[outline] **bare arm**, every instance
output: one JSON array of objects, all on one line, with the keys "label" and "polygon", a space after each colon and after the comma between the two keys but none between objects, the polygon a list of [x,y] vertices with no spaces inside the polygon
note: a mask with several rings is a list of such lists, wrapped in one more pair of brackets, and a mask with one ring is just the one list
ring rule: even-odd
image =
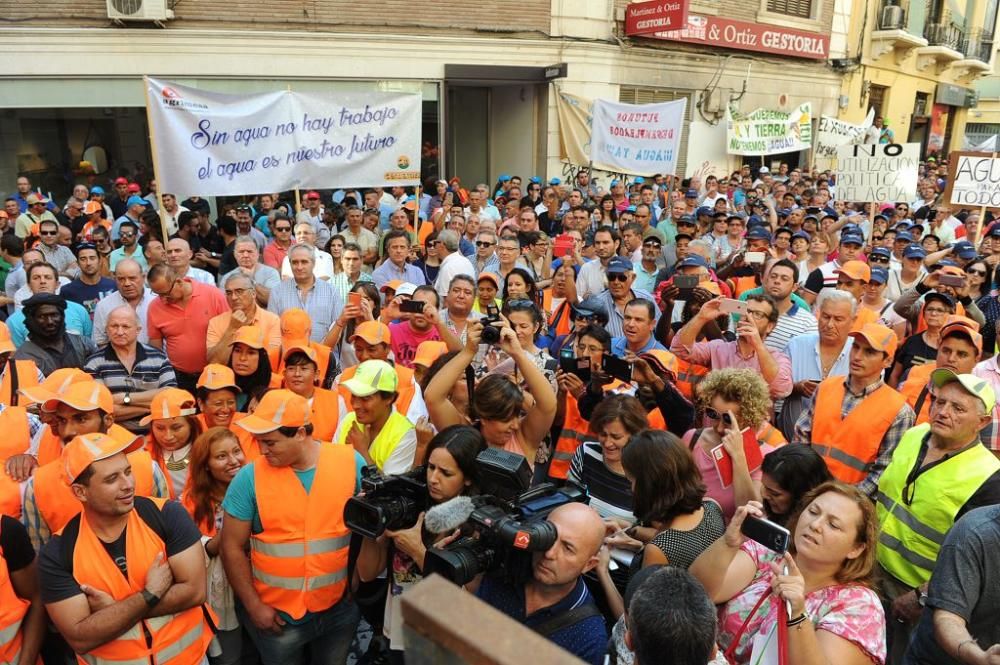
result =
[{"label": "bare arm", "polygon": [[[987,651],[983,650],[969,632],[966,621],[961,616],[945,610],[935,609],[933,613],[933,626],[935,639],[940,647],[953,658],[957,661],[970,664],[989,663]],[[989,653],[996,654],[997,650],[994,646]],[[998,657],[994,654],[993,659]]]},{"label": "bare arm", "polygon": [[46,605],[47,611],[59,633],[64,637],[71,648],[78,654],[84,654],[118,637],[135,624],[144,616],[148,608],[141,593],[135,593],[120,601],[112,603],[93,613],[86,595],[80,594],[64,600]]},{"label": "bare arm", "polygon": [[204,549],[200,540],[186,549],[167,558],[173,578],[173,582],[159,602],[145,615],[151,617],[173,614],[198,606],[205,602],[207,593],[206,578],[206,565]]},{"label": "bare arm", "polygon": [[251,532],[251,525],[249,521],[240,520],[227,513],[224,516],[219,553],[222,559],[227,578],[236,595],[246,607],[258,605],[262,602],[253,586],[251,566],[245,551]]},{"label": "bare arm", "polygon": [[760,504],[750,504],[738,507],[723,536],[716,541],[695,560],[688,571],[701,582],[712,601],[717,604],[728,602],[746,587],[753,579],[756,573],[756,566],[748,554],[739,549],[745,539],[739,530],[747,514],[764,517]]},{"label": "bare arm", "polygon": [[368,582],[374,580],[386,569],[388,561],[388,538],[373,539],[365,537],[362,542],[356,565],[357,574],[362,582]]},{"label": "bare arm", "polygon": [[464,375],[466,367],[473,361],[480,340],[482,329],[482,324],[471,320],[467,325],[467,339],[466,346],[439,371],[427,386],[424,396],[431,422],[439,431],[451,425],[462,424],[466,422],[463,416],[454,406],[448,398],[452,388]]},{"label": "bare arm", "polygon": [[10,578],[13,589],[18,597],[31,603],[28,612],[22,622],[22,643],[19,660],[16,665],[34,665],[38,657],[42,643],[46,633],[46,613],[41,598],[37,575],[36,563],[34,560],[31,564],[17,571],[10,573]]},{"label": "bare arm", "polygon": [[521,432],[525,445],[531,447],[532,456],[548,432],[554,419],[557,405],[556,396],[548,380],[523,349],[518,352],[511,354],[527,384],[528,390],[535,401],[535,407],[529,410],[521,425]]}]

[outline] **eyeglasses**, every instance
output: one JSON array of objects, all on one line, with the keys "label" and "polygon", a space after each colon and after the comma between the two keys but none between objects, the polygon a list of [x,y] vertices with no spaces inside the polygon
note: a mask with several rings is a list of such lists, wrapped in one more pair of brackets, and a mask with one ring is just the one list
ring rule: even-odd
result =
[{"label": "eyeglasses", "polygon": [[942,315],[950,313],[949,310],[933,307],[935,308],[925,308],[923,313],[927,314]]},{"label": "eyeglasses", "polygon": [[625,273],[611,273],[607,275],[608,282],[612,282],[617,281],[624,282],[628,282],[629,276]]},{"label": "eyeglasses", "polygon": [[716,409],[709,407],[705,409],[704,415],[707,418],[714,421],[721,419],[726,426],[734,426],[732,419],[728,413],[724,413],[720,414]]},{"label": "eyeglasses", "polygon": [[876,256],[868,256],[868,263],[886,263],[886,264],[890,263],[890,259],[886,257],[882,256],[874,255]]},{"label": "eyeglasses", "polygon": [[39,232],[40,236],[55,236],[59,233],[56,231],[41,231]]},{"label": "eyeglasses", "polygon": [[131,238],[135,236],[135,232],[126,232],[122,231],[124,232],[120,232],[119,237],[122,238]]},{"label": "eyeglasses", "polygon": [[766,320],[769,318],[769,314],[766,312],[758,310],[752,310],[748,309],[747,314],[751,317],[759,321]]},{"label": "eyeglasses", "polygon": [[476,246],[482,248],[490,247],[496,244],[497,243],[485,241],[476,241]]},{"label": "eyeglasses", "polygon": [[873,235],[872,237],[872,241],[874,242],[881,241],[885,238],[881,235]]},{"label": "eyeglasses", "polygon": [[291,231],[291,227],[275,227],[275,232],[289,232]]},{"label": "eyeglasses", "polygon": [[660,248],[661,246],[660,242],[654,241],[647,241],[643,243],[644,248],[645,247],[651,247]]},{"label": "eyeglasses", "polygon": [[251,291],[251,288],[238,288],[240,289],[225,290],[224,293],[227,298],[236,297],[242,296]]}]

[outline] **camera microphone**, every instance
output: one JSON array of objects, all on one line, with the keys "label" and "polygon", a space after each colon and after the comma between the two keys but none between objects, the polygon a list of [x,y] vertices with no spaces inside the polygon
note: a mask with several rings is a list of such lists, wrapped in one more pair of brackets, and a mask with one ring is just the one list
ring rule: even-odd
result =
[{"label": "camera microphone", "polygon": [[450,533],[465,523],[476,508],[473,498],[466,496],[458,496],[452,499],[427,510],[424,520],[424,526],[430,533],[439,534]]}]

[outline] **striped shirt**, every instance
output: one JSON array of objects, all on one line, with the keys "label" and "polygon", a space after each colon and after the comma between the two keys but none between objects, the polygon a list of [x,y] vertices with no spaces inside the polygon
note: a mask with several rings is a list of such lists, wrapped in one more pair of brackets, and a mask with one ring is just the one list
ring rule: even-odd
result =
[{"label": "striped shirt", "polygon": [[285,280],[271,292],[267,310],[279,315],[290,309],[296,308],[303,309],[310,317],[312,326],[309,340],[322,343],[334,320],[338,318],[344,307],[344,301],[334,287],[324,280],[314,280],[313,286],[304,293],[304,300],[294,279]]},{"label": "striped shirt", "polygon": [[[106,386],[113,395],[122,395],[177,386],[176,375],[173,367],[165,354],[154,347],[136,342],[135,360],[131,370],[127,369],[110,343],[88,357],[83,369]],[[149,431],[138,424],[139,418],[117,422],[130,431],[140,432]]]},{"label": "striped shirt", "polygon": [[808,311],[794,304],[789,311],[780,315],[774,329],[768,334],[764,341],[765,346],[772,351],[783,352],[789,341],[794,338],[807,333],[817,332],[817,322],[814,316]]},{"label": "striped shirt", "polygon": [[577,448],[572,458],[568,479],[587,487],[590,495],[590,506],[596,510],[602,518],[615,517],[635,522],[633,513],[631,484],[626,477],[612,470],[604,463],[602,448],[598,442],[585,442]]}]

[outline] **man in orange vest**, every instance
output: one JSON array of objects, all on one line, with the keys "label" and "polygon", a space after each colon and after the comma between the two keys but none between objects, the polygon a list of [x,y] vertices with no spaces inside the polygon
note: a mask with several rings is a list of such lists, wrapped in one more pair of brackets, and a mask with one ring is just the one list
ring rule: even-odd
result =
[{"label": "man in orange vest", "polygon": [[62,478],[83,508],[43,549],[39,559],[41,594],[54,625],[84,665],[120,663],[172,663],[178,665],[197,665],[203,662],[212,639],[211,610],[206,607],[206,563],[199,530],[180,503],[138,496],[128,453],[143,446],[141,437],[128,443],[99,432],[74,437],[64,448],[61,462]]},{"label": "man in orange vest", "polygon": [[339,423],[342,408],[340,396],[337,391],[324,389],[318,386],[319,377],[317,355],[310,345],[309,341],[305,339],[296,344],[285,347],[282,362],[284,369],[282,386],[308,400],[311,408],[311,420],[314,428],[313,433],[315,438],[323,442],[332,442]]},{"label": "man in orange vest", "polygon": [[352,447],[322,444],[313,437],[308,400],[285,389],[268,391],[253,412],[237,424],[253,434],[264,455],[241,469],[230,484],[223,502],[225,514],[221,535],[220,552],[228,581],[239,600],[240,621],[257,646],[263,665],[288,665],[302,662],[307,646],[317,662],[344,664],[361,615],[348,594],[347,563],[350,534],[343,517],[346,501],[358,490],[360,469],[365,463]]},{"label": "man in orange vest", "polygon": [[966,317],[954,316],[949,317],[940,332],[940,339],[935,361],[912,367],[905,382],[899,387],[899,391],[905,398],[916,414],[916,424],[929,423],[929,412],[933,385],[930,381],[930,375],[936,369],[941,368],[948,369],[957,374],[971,374],[982,352],[983,341],[976,322]]},{"label": "man in orange vest", "polygon": [[[43,409],[53,413],[55,429],[64,445],[81,434],[101,433],[121,442],[130,443],[138,437],[114,423],[114,399],[107,387],[94,381],[81,381],[69,385],[59,393],[48,396],[42,404]],[[63,477],[63,459],[58,458],[38,468],[25,485],[22,519],[37,550],[81,511],[81,506]],[[135,476],[136,493],[142,496],[168,499],[169,495],[168,485],[162,472],[146,451],[138,450],[129,454],[131,473]]]},{"label": "man in orange vest", "polygon": [[[871,279],[871,270],[869,265],[863,261],[853,260],[844,263],[835,270],[837,277],[837,289],[851,293],[857,302],[861,302],[866,286]],[[860,330],[865,324],[877,321],[878,313],[868,308],[859,306],[851,330],[856,331]]]},{"label": "man in orange vest", "polygon": [[15,519],[6,515],[0,518],[0,662],[15,665],[22,663],[33,664],[37,662],[40,648],[46,633],[46,618],[39,591],[35,554],[24,527]]},{"label": "man in orange vest", "polygon": [[[391,336],[388,326],[378,321],[365,321],[356,327],[354,334],[350,337],[349,342],[353,345],[359,364],[367,360],[382,360],[388,362],[391,349]],[[416,423],[421,417],[427,417],[428,413],[420,388],[415,379],[413,370],[396,363],[392,363],[398,378],[398,397],[394,405],[398,411],[412,423]],[[345,369],[338,377],[335,387],[342,397],[340,419],[342,420],[351,410],[351,394],[344,384],[353,377],[357,369],[356,365]]]},{"label": "man in orange vest", "polygon": [[903,396],[883,382],[884,371],[892,364],[898,341],[893,330],[879,324],[868,323],[861,330],[848,333],[854,339],[850,354],[849,376],[832,376],[821,382],[801,413],[794,427],[793,443],[811,444],[825,460],[832,475],[843,482],[855,484],[870,496],[874,495],[879,479],[902,435],[914,425],[915,415]]}]

